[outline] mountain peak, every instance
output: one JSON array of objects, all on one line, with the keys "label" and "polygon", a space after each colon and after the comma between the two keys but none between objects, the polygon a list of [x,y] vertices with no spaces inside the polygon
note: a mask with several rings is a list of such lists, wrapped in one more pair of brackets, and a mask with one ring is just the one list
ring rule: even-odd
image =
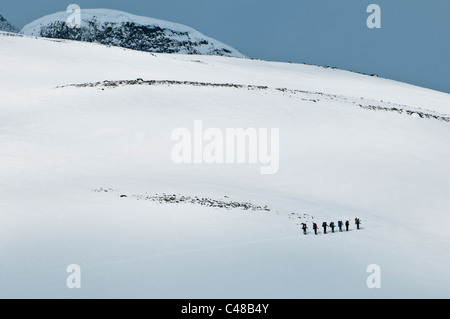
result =
[{"label": "mountain peak", "polygon": [[206,36],[194,29],[180,24],[152,18],[134,15],[121,11],[106,9],[83,9],[80,13],[80,28],[70,27],[67,23],[68,18],[74,13],[64,11],[45,16],[26,25],[20,32],[26,35],[75,40],[123,47],[136,50],[158,53],[168,53],[214,55],[238,57],[246,57],[235,49],[216,40]]},{"label": "mountain peak", "polygon": [[3,31],[17,33],[19,32],[19,29],[14,26],[1,15],[0,16],[0,31]]}]

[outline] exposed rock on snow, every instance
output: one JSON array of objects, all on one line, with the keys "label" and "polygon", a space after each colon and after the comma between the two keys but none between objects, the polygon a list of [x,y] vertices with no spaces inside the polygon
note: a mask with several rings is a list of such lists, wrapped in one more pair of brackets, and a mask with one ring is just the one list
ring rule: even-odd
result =
[{"label": "exposed rock on snow", "polygon": [[[129,197],[134,198],[138,200],[147,200],[161,203],[162,204],[193,204],[205,206],[210,207],[221,208],[229,210],[232,209],[239,209],[255,211],[266,211],[268,212],[272,210],[266,206],[263,207],[249,202],[226,201],[226,200],[207,198],[209,197],[187,196],[178,194],[156,194],[152,195],[148,194],[143,195],[135,194],[129,196],[124,194],[119,195],[120,198],[125,198]],[[100,188],[93,191],[100,192],[115,192],[110,188],[106,189]],[[226,195],[224,198],[228,198]]]},{"label": "exposed rock on snow", "polygon": [[[129,85],[180,85],[206,87],[243,89],[252,90],[270,90],[291,95],[300,95],[303,101],[316,102],[326,100],[330,100],[344,102],[352,104],[368,110],[386,111],[409,115],[415,118],[420,118],[433,119],[448,122],[450,122],[450,116],[419,108],[413,109],[405,105],[401,105],[394,103],[365,100],[366,104],[362,104],[345,96],[316,92],[284,88],[271,88],[267,86],[253,85],[248,85],[229,83],[217,83],[186,81],[162,80],[144,80],[139,78],[135,80],[120,80],[112,81],[108,80],[92,83],[72,84],[60,86],[57,88],[72,87],[77,87],[81,88],[86,87],[105,87],[112,88]],[[378,102],[380,105],[373,105]]]},{"label": "exposed rock on snow", "polygon": [[19,30],[18,28],[14,26],[1,15],[0,16],[0,31],[11,32],[11,33],[15,33],[19,32]]},{"label": "exposed rock on snow", "polygon": [[66,24],[71,12],[60,12],[43,17],[32,22],[24,27],[20,32],[26,35],[75,40],[122,47],[142,51],[160,53],[172,53],[228,56],[235,57],[246,57],[235,49],[216,40],[206,36],[191,28],[183,25],[156,19],[138,16],[115,10],[97,9],[82,9],[81,14],[81,22],[79,27],[72,27]]}]

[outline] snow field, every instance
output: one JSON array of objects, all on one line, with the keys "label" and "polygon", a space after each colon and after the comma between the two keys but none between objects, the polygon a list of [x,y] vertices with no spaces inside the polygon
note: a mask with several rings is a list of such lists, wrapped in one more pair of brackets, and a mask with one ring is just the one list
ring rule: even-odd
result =
[{"label": "snow field", "polygon": [[[316,102],[303,100],[308,95],[283,93],[279,91],[169,85],[78,88],[57,86],[120,79],[173,80],[261,85],[333,94],[366,101],[385,101],[448,115],[449,95],[384,79],[317,67],[208,56],[154,55],[92,44],[21,37],[0,37],[0,64],[2,68],[0,86],[0,291],[0,297],[128,298],[445,298],[449,296],[449,278],[446,274],[450,260],[448,251],[449,233],[444,230],[449,221],[449,123],[389,112],[365,110],[349,102],[322,97]],[[174,141],[170,140],[172,130],[181,127],[192,129],[195,120],[202,120],[205,128],[280,128],[280,170],[274,175],[259,175],[259,164],[174,164],[170,156]],[[186,204],[166,204],[136,199],[131,195],[144,194],[175,194],[241,201],[271,207],[271,212],[229,210]],[[323,221],[351,220],[351,232],[312,235],[311,216],[320,226]],[[81,265],[82,289],[67,289],[68,264]],[[381,289],[369,289],[366,283],[370,263],[381,266]],[[310,234],[304,236],[300,227],[301,220],[307,220]],[[354,217],[362,218],[362,230],[355,230]],[[95,192],[99,187],[112,188],[112,192]]]}]

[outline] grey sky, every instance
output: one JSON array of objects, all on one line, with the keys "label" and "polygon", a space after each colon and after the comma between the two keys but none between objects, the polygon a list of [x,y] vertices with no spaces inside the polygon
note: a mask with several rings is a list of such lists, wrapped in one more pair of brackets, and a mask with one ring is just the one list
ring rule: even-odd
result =
[{"label": "grey sky", "polygon": [[[192,27],[205,34],[232,46],[250,57],[268,60],[299,62],[332,66],[342,69],[368,73],[375,73],[381,76],[450,93],[450,0],[242,0],[169,0],[159,1],[130,0],[124,1],[112,0],[0,0],[0,13],[13,24],[20,28],[35,19],[47,14],[65,10],[70,3],[77,3],[82,8],[105,8],[121,10],[131,13],[181,23]],[[366,24],[367,17],[366,8],[371,2],[381,6],[381,29],[369,29]]]}]

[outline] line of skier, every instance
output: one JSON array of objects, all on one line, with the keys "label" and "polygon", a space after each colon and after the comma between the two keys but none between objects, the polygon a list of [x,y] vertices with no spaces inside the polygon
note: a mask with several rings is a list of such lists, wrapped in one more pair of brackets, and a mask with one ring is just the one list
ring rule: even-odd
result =
[{"label": "line of skier", "polygon": [[[345,224],[345,231],[349,231],[350,222],[347,219],[344,224],[342,221],[338,221],[337,228],[338,226],[339,232],[343,232],[343,227]],[[326,222],[323,222],[322,225],[325,235],[327,232],[327,227],[331,227],[331,232],[333,233],[335,232],[335,228],[336,226],[334,222],[330,222],[329,226]],[[359,218],[355,218],[355,223],[358,230],[360,229],[360,226],[361,222]],[[313,229],[316,236],[317,234],[318,228],[319,228],[317,224],[313,222]],[[302,228],[305,235],[307,234],[307,227],[306,223],[302,223]]]}]

